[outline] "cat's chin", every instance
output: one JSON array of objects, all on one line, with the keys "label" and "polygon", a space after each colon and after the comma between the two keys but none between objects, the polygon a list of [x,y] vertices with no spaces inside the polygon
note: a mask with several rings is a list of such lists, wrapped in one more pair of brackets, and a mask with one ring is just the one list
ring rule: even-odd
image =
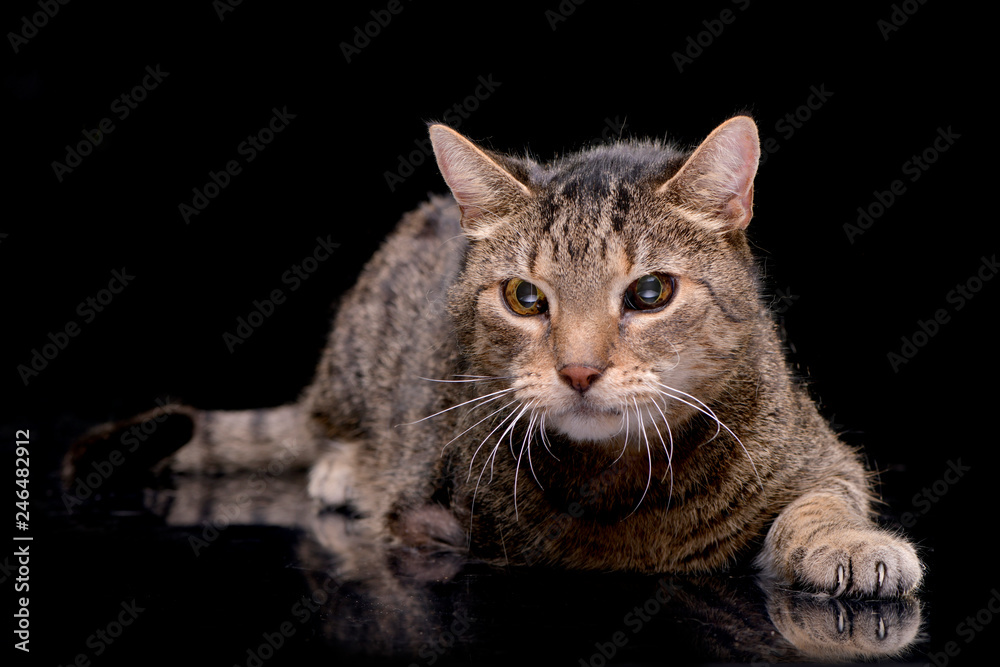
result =
[{"label": "cat's chin", "polygon": [[623,428],[623,422],[622,415],[616,411],[580,410],[571,410],[546,417],[547,425],[553,430],[565,436],[573,441],[586,442],[599,442],[608,440],[620,433]]}]

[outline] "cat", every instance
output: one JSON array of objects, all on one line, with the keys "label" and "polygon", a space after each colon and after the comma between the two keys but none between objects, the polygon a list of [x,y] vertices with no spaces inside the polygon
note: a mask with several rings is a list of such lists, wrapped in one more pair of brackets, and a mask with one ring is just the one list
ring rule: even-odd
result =
[{"label": "cat", "polygon": [[[837,438],[787,364],[775,322],[763,301],[760,272],[747,240],[760,147],[755,121],[739,115],[721,124],[691,152],[660,141],[631,140],[599,145],[548,163],[488,150],[441,123],[428,125],[435,158],[452,196],[435,196],[404,217],[342,300],[313,382],[297,403],[269,410],[218,412],[173,405],[172,419],[190,420],[191,439],[163,463],[174,471],[230,471],[264,465],[281,451],[283,466],[311,466],[309,492],[325,508],[348,508],[385,548],[411,554],[453,553],[499,565],[533,565],[575,570],[696,573],[718,571],[749,557],[767,578],[828,595],[893,598],[913,593],[924,572],[913,544],[875,523],[873,479],[855,451]],[[103,430],[70,452],[68,471],[98,450]]]}]

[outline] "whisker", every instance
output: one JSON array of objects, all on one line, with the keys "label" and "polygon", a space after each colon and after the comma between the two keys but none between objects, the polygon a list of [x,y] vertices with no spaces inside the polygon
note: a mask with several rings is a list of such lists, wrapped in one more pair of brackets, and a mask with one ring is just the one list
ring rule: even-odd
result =
[{"label": "whisker", "polygon": [[[515,417],[507,427],[503,433],[498,437],[498,446],[507,435],[510,434],[510,445],[512,456],[514,456],[513,451],[512,436],[513,438],[513,430],[517,423],[531,404],[523,406],[517,413]],[[492,481],[493,470],[493,466],[491,463],[491,479]]]},{"label": "whisker", "polygon": [[[516,410],[510,412],[498,425],[493,428],[489,434],[484,438],[476,449],[470,462],[469,472],[466,482],[471,478],[471,474],[474,461],[483,446],[492,436],[496,431],[500,429],[507,420],[511,419],[516,412]],[[490,460],[488,456],[487,461]],[[500,437],[501,441],[503,436]]]},{"label": "whisker", "polygon": [[680,363],[680,356],[679,352],[674,344],[669,340],[665,340],[671,347],[675,354],[675,361],[673,366],[669,369],[663,369],[666,371],[671,371],[675,369]]},{"label": "whisker", "polygon": [[717,424],[717,436],[721,429],[725,429],[736,441],[740,446],[751,465],[758,483],[763,491],[764,487],[751,456],[739,437],[725,424],[720,420],[710,408],[698,399],[682,391],[657,382],[660,386],[688,397],[697,402],[703,408],[700,408],[680,398],[661,392],[674,399],[694,407],[713,419]]},{"label": "whisker", "polygon": [[454,380],[429,378],[421,376],[417,376],[419,379],[432,382],[445,383],[465,383],[485,381],[503,380],[508,379],[514,379],[514,376],[485,376],[463,375],[456,375],[453,377],[470,378]]},{"label": "whisker", "polygon": [[[663,442],[666,454],[667,452],[668,465],[672,463],[673,447],[673,443],[672,432],[670,428],[669,422],[657,402],[654,399],[652,402],[660,414],[666,427],[670,444],[669,451],[667,451],[666,444]],[[659,434],[658,428],[657,430]],[[661,441],[662,443],[662,436]]]},{"label": "whisker", "polygon": [[515,391],[514,387],[511,387],[468,400],[440,411],[416,421],[397,425],[398,426],[404,426],[417,424],[452,410],[456,409],[465,405],[479,401],[490,402],[484,400],[494,396],[497,396]]},{"label": "whisker", "polygon": [[[669,450],[653,417],[647,405],[647,413],[667,456],[667,471],[660,481],[662,482],[669,474],[670,480],[666,510],[669,511],[670,503],[672,496],[673,479],[672,464],[672,460],[673,440],[669,425],[664,416],[664,423],[666,427],[671,444]],[[663,414],[654,400],[653,403],[663,417]]]},{"label": "whisker", "polygon": [[[471,530],[471,524],[474,513],[474,509],[475,503],[482,477],[485,473],[486,467],[490,460],[495,456],[496,452],[499,447],[500,441],[498,441],[484,463],[479,476],[478,476],[476,485],[470,507],[470,532]],[[470,478],[471,476],[471,462],[470,464]],[[491,471],[491,476],[490,483],[492,480],[492,468]]]},{"label": "whisker", "polygon": [[[637,511],[644,499],[650,487],[652,474],[652,461],[651,450],[641,415],[636,399],[633,396],[632,400],[637,412],[637,418],[639,422],[639,429],[644,439],[647,452],[648,466],[648,472],[647,483],[643,493],[638,502],[631,512],[622,519],[623,521],[628,518]],[[640,450],[641,448],[641,440],[640,442]]]},{"label": "whisker", "polygon": [[545,421],[546,413],[543,411],[541,416],[539,428],[542,443],[546,450],[556,461],[561,461],[552,451],[550,447],[550,443],[548,440],[545,425]]},{"label": "whisker", "polygon": [[534,428],[535,423],[538,418],[537,411],[533,407],[526,432],[525,438],[527,442],[528,463],[533,477],[540,488],[544,490],[543,486],[538,479],[533,467],[530,448],[531,438]]},{"label": "whisker", "polygon": [[523,415],[533,404],[533,402],[526,405],[524,405],[513,422],[508,427],[500,437],[501,442],[504,436],[508,436],[509,447],[512,457],[516,456],[514,453],[513,437],[514,433],[513,429],[517,422]]},{"label": "whisker", "polygon": [[665,394],[667,396],[685,404],[712,418],[717,424],[717,431],[712,439],[718,436],[722,426],[722,423],[711,409],[701,401],[695,397],[682,391],[661,383],[655,382],[660,386],[670,391],[678,393],[691,399],[699,405],[697,405],[676,396]]},{"label": "whisker", "polygon": [[[513,489],[513,504],[515,512],[515,521],[518,521],[517,491],[519,476],[519,470],[522,458],[527,447],[528,452],[529,466],[531,466],[529,437],[531,432],[531,424],[530,421],[519,452],[516,458],[516,462]],[[531,474],[534,474],[533,469]]]},{"label": "whisker", "polygon": [[516,399],[496,410],[474,424],[460,433],[442,446],[442,455],[446,447],[457,440],[459,438],[464,435],[477,426],[517,402]]},{"label": "whisker", "polygon": [[609,465],[609,468],[620,460],[626,451],[629,432],[628,407],[627,402],[622,404],[623,419],[625,423],[625,437],[623,441],[623,447],[617,458]]}]

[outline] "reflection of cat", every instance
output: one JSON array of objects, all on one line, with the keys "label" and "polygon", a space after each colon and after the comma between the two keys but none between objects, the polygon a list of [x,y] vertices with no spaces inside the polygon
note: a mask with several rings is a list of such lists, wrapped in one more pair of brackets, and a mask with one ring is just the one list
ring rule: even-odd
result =
[{"label": "reflection of cat", "polygon": [[[457,573],[449,566],[454,554],[427,554],[404,560],[377,557],[378,547],[353,519],[340,512],[315,513],[306,501],[303,471],[289,471],[276,464],[262,476],[248,470],[232,476],[187,475],[174,477],[174,488],[156,491],[154,506],[171,525],[183,526],[195,555],[220,555],[235,544],[274,542],[289,544],[292,557],[284,566],[304,575],[307,588],[295,594],[290,618],[295,626],[309,622],[295,637],[323,636],[329,647],[312,645],[309,656],[331,649],[336,656],[394,657],[399,663],[438,664],[448,656],[463,664],[509,664],[525,646],[510,637],[523,637],[527,627],[534,636],[557,636],[561,639],[532,649],[533,662],[603,664],[592,655],[619,651],[618,659],[649,665],[668,656],[672,662],[778,663],[814,660],[830,662],[902,657],[919,638],[921,607],[917,595],[885,600],[859,600],[793,590],[740,567],[721,575],[635,575],[565,572],[528,568],[507,571],[474,564]],[[229,523],[259,521],[262,517],[301,530],[282,532],[270,527],[228,530]],[[139,526],[149,526],[148,516],[128,520]],[[122,496],[117,496],[107,509],[121,509]],[[262,571],[263,581],[274,581],[271,575]],[[437,579],[450,569],[451,578]],[[214,567],[225,567],[213,556]]]},{"label": "reflection of cat", "polygon": [[750,219],[759,146],[755,124],[739,116],[718,127],[691,155],[658,143],[629,142],[590,149],[547,165],[484,150],[444,125],[429,130],[439,167],[455,199],[435,198],[404,218],[343,300],[315,380],[298,404],[268,411],[208,412],[176,408],[193,420],[196,435],[170,461],[175,470],[252,468],[266,462],[284,440],[290,464],[316,461],[309,488],[328,505],[350,505],[388,546],[466,551],[473,557],[499,563],[539,563],[574,569],[693,572],[717,569],[757,548],[757,564],[770,576],[828,593],[888,597],[909,593],[921,580],[921,567],[912,545],[872,523],[870,479],[853,452],[836,438],[787,368],[772,318],[761,302],[757,270],[744,231]]}]

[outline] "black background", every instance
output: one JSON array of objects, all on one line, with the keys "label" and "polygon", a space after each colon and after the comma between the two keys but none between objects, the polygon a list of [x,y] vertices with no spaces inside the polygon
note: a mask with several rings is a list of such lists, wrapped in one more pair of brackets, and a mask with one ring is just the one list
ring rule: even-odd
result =
[{"label": "black background", "polygon": [[[980,175],[995,138],[972,116],[990,79],[981,29],[989,20],[949,2],[869,3],[864,10],[828,4],[703,3],[652,9],[617,2],[539,3],[531,9],[401,2],[402,10],[364,42],[358,36],[387,5],[247,2],[219,16],[219,3],[69,3],[14,52],[9,34],[3,44],[5,203],[0,232],[0,278],[4,287],[2,403],[5,448],[16,429],[32,427],[32,488],[53,498],[55,465],[64,439],[83,426],[150,408],[158,397],[170,396],[207,409],[267,406],[293,400],[312,375],[335,301],[401,214],[444,187],[433,161],[420,155],[412,173],[391,187],[386,179],[426,136],[425,121],[457,117],[447,110],[465,104],[460,131],[499,150],[525,151],[545,159],[607,136],[611,125],[627,136],[663,136],[690,147],[735,113],[750,113],[775,146],[758,172],[752,234],[799,371],[808,377],[825,413],[881,472],[882,492],[896,518],[906,513],[929,569],[925,592],[929,652],[959,641],[958,665],[995,645],[1000,622],[986,627],[967,645],[955,626],[983,607],[1000,581],[995,570],[995,341],[992,325],[999,285],[988,281],[960,310],[948,292],[967,283],[996,252],[995,204]],[[71,554],[48,554],[35,567],[39,641],[79,643],[86,632],[50,632],[62,619],[86,615],[86,602],[59,598],[60,582],[74,570]],[[275,288],[288,299],[232,354],[221,337]],[[243,170],[187,225],[178,209],[234,158]],[[294,292],[281,276],[328,236],[341,246]],[[60,182],[52,167],[107,117],[116,128]],[[18,370],[72,320],[81,331],[26,385]],[[897,179],[906,189],[853,243],[843,229]],[[123,268],[135,279],[89,323],[76,309]],[[295,116],[250,164],[237,146],[266,126],[277,108]],[[910,360],[894,369],[888,358],[941,308],[948,317]],[[169,74],[122,120],[113,101],[142,82],[147,66]],[[904,164],[933,145],[941,130],[958,137],[915,182]],[[7,5],[0,27],[16,34],[40,8],[35,2]],[[942,483],[949,460],[969,468],[956,483]],[[700,52],[679,68],[676,57],[701,39]],[[939,493],[930,505],[913,497],[936,483]],[[494,81],[494,91],[474,99],[481,78]]]}]

